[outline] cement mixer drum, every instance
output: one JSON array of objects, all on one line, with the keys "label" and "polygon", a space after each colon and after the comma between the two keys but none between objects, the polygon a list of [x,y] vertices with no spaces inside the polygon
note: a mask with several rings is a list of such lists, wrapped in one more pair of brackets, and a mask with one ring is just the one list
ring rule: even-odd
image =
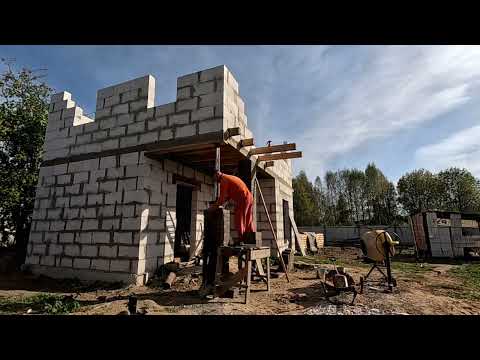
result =
[{"label": "cement mixer drum", "polygon": [[395,252],[394,245],[398,244],[398,242],[393,240],[389,233],[384,230],[373,230],[365,232],[361,235],[362,249],[367,257],[377,262],[381,262],[385,260],[385,250],[384,243],[387,242],[390,244],[390,255],[394,256]]}]

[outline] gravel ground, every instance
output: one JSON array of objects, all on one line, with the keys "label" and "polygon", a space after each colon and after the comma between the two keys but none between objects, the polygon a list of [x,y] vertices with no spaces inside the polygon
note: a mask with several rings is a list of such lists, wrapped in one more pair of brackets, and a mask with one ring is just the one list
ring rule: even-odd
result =
[{"label": "gravel ground", "polygon": [[373,308],[368,308],[364,306],[358,305],[353,306],[343,305],[336,305],[331,304],[327,305],[321,305],[310,308],[303,313],[309,315],[410,315],[406,313],[388,311],[383,311],[379,309]]},{"label": "gravel ground", "polygon": [[358,305],[353,306],[343,305],[320,305],[311,308],[304,312],[305,315],[410,315],[406,313],[383,310],[372,308],[368,308],[364,306]]}]

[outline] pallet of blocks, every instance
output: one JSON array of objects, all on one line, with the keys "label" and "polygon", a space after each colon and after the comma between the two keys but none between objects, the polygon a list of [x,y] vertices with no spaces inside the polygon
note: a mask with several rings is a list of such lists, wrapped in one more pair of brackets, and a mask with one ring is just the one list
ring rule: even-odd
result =
[{"label": "pallet of blocks", "polygon": [[[307,234],[301,233],[298,236],[298,244],[300,248],[298,249],[297,249],[304,257],[304,254],[306,254],[308,238]],[[296,247],[298,248],[298,246]]]},{"label": "pallet of blocks", "polygon": [[324,234],[322,233],[316,233],[315,235],[316,245],[317,249],[323,248],[324,246]]}]

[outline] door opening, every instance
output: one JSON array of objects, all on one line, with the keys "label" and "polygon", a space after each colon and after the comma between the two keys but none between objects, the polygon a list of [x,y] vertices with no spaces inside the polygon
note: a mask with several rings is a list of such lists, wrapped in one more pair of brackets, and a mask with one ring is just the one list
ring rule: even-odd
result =
[{"label": "door opening", "polygon": [[284,235],[284,239],[287,243],[290,248],[291,245],[291,226],[289,214],[289,204],[287,200],[283,200],[283,217]]},{"label": "door opening", "polygon": [[190,250],[192,210],[192,187],[179,184],[177,185],[176,202],[176,215],[177,223],[175,231],[174,256],[179,257],[181,261],[188,261],[189,259]]}]

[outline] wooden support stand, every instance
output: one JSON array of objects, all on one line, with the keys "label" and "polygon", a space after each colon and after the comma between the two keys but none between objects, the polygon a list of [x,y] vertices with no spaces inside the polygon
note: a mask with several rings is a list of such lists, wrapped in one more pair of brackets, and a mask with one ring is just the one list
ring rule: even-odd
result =
[{"label": "wooden support stand", "polygon": [[227,246],[223,246],[218,249],[218,255],[217,264],[223,263],[227,259],[233,256],[239,258],[239,271],[230,278],[224,280],[224,276],[217,265],[216,295],[221,296],[231,289],[232,287],[245,288],[245,304],[248,304],[250,296],[253,263],[261,264],[262,259],[266,259],[266,274],[261,274],[259,270],[261,267],[257,266],[257,272],[255,276],[265,281],[267,285],[267,291],[270,292],[270,247],[242,246],[237,246],[233,247]]}]

